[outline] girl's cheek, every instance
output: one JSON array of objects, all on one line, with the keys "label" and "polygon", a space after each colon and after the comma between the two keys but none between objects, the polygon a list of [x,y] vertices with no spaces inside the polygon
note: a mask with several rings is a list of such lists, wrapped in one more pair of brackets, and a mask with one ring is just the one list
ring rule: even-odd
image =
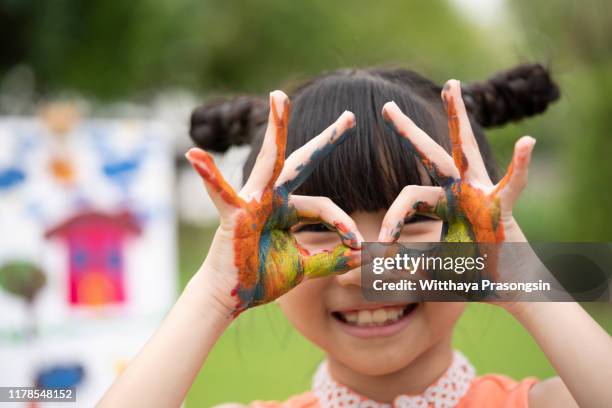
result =
[{"label": "girl's cheek", "polygon": [[424,307],[424,312],[430,331],[435,338],[446,335],[452,332],[454,326],[465,310],[466,304],[465,302],[426,302],[422,304]]},{"label": "girl's cheek", "polygon": [[324,296],[325,288],[333,278],[319,278],[303,282],[282,296],[277,300],[283,312],[294,327],[305,337],[314,342],[319,344],[325,337],[327,330],[328,320],[328,315],[326,307],[324,303],[325,295]]}]

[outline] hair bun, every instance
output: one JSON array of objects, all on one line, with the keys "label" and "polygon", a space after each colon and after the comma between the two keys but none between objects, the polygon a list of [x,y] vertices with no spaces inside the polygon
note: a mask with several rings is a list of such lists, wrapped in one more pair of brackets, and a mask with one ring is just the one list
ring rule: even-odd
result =
[{"label": "hair bun", "polygon": [[218,152],[223,152],[233,145],[240,145],[250,143],[256,130],[267,121],[269,107],[266,99],[255,97],[242,96],[231,100],[223,99],[217,99],[197,107],[192,113],[190,123],[190,135],[195,145],[208,150]]},{"label": "hair bun", "polygon": [[535,115],[545,111],[549,104],[557,100],[561,96],[557,85],[552,79],[547,69],[539,64],[524,64],[507,71],[498,73],[486,81],[467,84],[462,90],[464,100],[466,107],[478,122],[485,127],[499,126],[511,121],[517,121],[527,117]]}]

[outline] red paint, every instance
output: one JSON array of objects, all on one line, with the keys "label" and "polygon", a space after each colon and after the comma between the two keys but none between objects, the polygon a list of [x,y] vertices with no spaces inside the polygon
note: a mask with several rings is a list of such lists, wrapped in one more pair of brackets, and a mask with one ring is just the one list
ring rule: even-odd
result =
[{"label": "red paint", "polygon": [[69,260],[68,283],[68,299],[71,305],[97,305],[123,302],[125,298],[124,256],[124,242],[127,236],[140,234],[141,230],[135,217],[129,212],[111,215],[91,211],[79,214],[72,217],[47,232],[46,238],[60,237],[67,243]]}]

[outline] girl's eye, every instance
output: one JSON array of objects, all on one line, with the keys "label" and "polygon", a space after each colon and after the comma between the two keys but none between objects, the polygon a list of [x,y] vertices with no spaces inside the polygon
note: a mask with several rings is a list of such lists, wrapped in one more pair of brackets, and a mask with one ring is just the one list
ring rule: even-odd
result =
[{"label": "girl's eye", "polygon": [[330,232],[331,230],[325,225],[321,223],[318,223],[314,224],[307,224],[299,226],[294,230],[294,233],[301,232]]},{"label": "girl's eye", "polygon": [[435,221],[435,219],[431,217],[424,215],[418,214],[413,215],[413,216],[405,218],[404,223],[405,224],[413,224],[422,222],[427,221]]}]

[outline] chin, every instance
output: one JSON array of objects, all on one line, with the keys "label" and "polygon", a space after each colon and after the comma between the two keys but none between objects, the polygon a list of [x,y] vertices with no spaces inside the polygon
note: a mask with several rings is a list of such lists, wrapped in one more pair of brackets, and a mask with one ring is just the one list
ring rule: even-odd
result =
[{"label": "chin", "polygon": [[341,351],[334,351],[327,354],[328,358],[334,359],[347,367],[353,371],[368,376],[383,376],[392,374],[410,365],[418,355],[418,351],[404,344],[405,345],[395,345],[386,349],[348,349]]},{"label": "chin", "polygon": [[[364,327],[354,326],[346,327],[347,323],[336,319],[331,324],[330,337],[323,341],[327,347],[320,345],[327,353],[329,358],[333,358],[351,369],[364,375],[378,376],[394,373],[409,365],[426,347],[430,340],[427,328],[423,321],[423,317],[419,311],[421,305],[409,304],[398,306],[406,312],[398,318],[377,325],[373,323]],[[395,312],[391,312],[392,317]]]}]

